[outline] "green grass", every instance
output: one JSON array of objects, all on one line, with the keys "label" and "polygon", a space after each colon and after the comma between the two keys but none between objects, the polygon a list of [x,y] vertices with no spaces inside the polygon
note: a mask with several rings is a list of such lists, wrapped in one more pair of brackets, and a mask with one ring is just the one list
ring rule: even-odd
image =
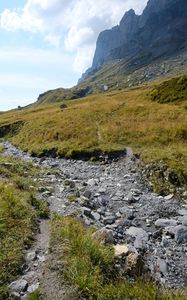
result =
[{"label": "green grass", "polygon": [[152,100],[157,101],[160,103],[166,103],[179,101],[187,99],[187,75],[185,75],[175,78],[173,78],[164,82],[157,86],[151,91],[150,96]]},{"label": "green grass", "polygon": [[40,289],[37,289],[36,291],[30,294],[27,298],[27,300],[43,300]]},{"label": "green grass", "polygon": [[7,132],[5,136],[14,144],[19,147],[30,152],[31,154],[40,156],[45,155],[57,155],[69,158],[93,158],[98,157],[103,152],[107,153],[124,151],[126,146],[130,146],[147,164],[157,163],[161,161],[169,168],[176,170],[180,180],[180,184],[184,185],[187,180],[187,114],[186,108],[187,104],[187,98],[177,102],[161,104],[156,101],[151,101],[148,96],[153,87],[134,88],[129,90],[116,91],[104,94],[93,95],[81,100],[67,101],[68,108],[61,112],[58,104],[46,105],[14,112],[9,112],[1,115],[0,128],[7,124],[15,123],[19,121],[21,125],[14,135]]},{"label": "green grass", "polygon": [[153,283],[137,279],[137,282],[131,284],[120,277],[115,267],[115,260],[113,248],[104,245],[97,241],[92,237],[93,229],[85,229],[81,223],[75,219],[66,217],[55,217],[52,221],[52,230],[51,249],[57,251],[61,260],[60,267],[60,273],[66,280],[74,291],[74,294],[71,299],[75,299],[122,300],[172,300],[184,300],[187,296],[184,291],[184,295],[173,292],[159,290]]},{"label": "green grass", "polygon": [[0,287],[1,285],[0,294],[0,299],[6,299],[6,284],[11,281],[14,277],[20,270],[24,251],[25,247],[29,247],[31,245],[33,238],[33,232],[36,227],[36,217],[35,213],[31,208],[27,200],[27,195],[24,193],[14,189],[14,187],[9,184],[3,184],[1,181],[0,190],[0,234],[1,238],[0,245]]},{"label": "green grass", "polygon": [[8,299],[7,291],[7,287],[10,282],[15,279],[20,272],[24,254],[26,248],[30,247],[34,239],[34,233],[37,228],[37,223],[38,217],[42,217],[46,218],[49,214],[49,210],[46,203],[36,198],[34,195],[37,190],[37,187],[32,179],[37,176],[39,169],[30,164],[12,157],[5,157],[0,154],[0,299]]}]

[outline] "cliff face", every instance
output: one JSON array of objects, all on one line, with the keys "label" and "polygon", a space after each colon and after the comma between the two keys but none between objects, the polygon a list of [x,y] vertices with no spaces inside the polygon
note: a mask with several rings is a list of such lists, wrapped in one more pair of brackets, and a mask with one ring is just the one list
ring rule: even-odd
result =
[{"label": "cliff face", "polygon": [[114,59],[119,59],[124,58],[136,60],[136,63],[143,60],[144,63],[148,63],[153,60],[162,56],[169,56],[187,47],[187,0],[149,0],[148,3],[141,16],[136,15],[133,10],[128,11],[122,19],[119,25],[109,30],[101,32],[98,38],[95,53],[91,70],[96,69],[108,61]]}]

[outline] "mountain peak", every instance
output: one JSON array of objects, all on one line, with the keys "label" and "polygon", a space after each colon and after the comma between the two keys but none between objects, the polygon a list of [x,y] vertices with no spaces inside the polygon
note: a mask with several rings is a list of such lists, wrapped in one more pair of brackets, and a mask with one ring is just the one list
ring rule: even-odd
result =
[{"label": "mountain peak", "polygon": [[112,59],[119,59],[124,58],[128,60],[132,58],[144,57],[144,63],[149,63],[150,61],[163,56],[169,56],[187,47],[187,0],[149,0],[141,16],[135,14],[133,8],[125,13],[119,25],[114,27],[110,30],[106,30],[100,34],[97,41],[97,45],[93,62],[92,70],[96,69],[106,62]]}]

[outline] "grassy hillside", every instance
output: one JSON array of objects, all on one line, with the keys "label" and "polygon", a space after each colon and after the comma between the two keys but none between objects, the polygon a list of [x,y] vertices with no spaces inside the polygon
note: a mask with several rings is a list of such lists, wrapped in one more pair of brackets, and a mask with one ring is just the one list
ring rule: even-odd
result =
[{"label": "grassy hillside", "polygon": [[174,57],[158,59],[148,65],[147,58],[143,56],[139,59],[132,59],[128,60],[124,59],[118,59],[112,60],[106,63],[96,70],[92,70],[87,76],[83,76],[84,80],[80,81],[79,84],[71,88],[67,89],[60,88],[58,89],[48,91],[40,95],[35,105],[43,104],[47,104],[64,101],[65,100],[77,99],[92,94],[104,93],[106,89],[111,91],[114,90],[119,90],[135,86],[140,86],[148,83],[158,79],[158,80],[166,78],[169,76],[177,76],[186,72],[187,64],[186,53],[181,53],[181,55],[174,56]]},{"label": "grassy hillside", "polygon": [[187,75],[186,75],[168,80],[154,88],[150,94],[151,99],[160,103],[166,103],[179,101],[187,99]]},{"label": "grassy hillside", "polygon": [[187,176],[187,98],[175,103],[161,104],[151,100],[150,93],[154,87],[145,87],[89,96],[81,100],[72,100],[66,102],[68,108],[61,111],[59,104],[44,106],[1,114],[0,127],[0,136],[6,136],[11,142],[35,155],[55,154],[67,157],[95,156],[102,151],[106,152],[124,150],[126,146],[131,146],[135,152],[139,153],[142,159],[147,163],[164,161],[163,162],[172,169],[176,170],[182,184],[186,184]]}]

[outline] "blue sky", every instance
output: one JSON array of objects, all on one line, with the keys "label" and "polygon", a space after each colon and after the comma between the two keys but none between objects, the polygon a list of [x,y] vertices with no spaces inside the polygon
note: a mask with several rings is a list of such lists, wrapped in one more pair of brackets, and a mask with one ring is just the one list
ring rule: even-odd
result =
[{"label": "blue sky", "polygon": [[75,85],[82,72],[91,65],[97,37],[100,32],[117,24],[128,9],[134,8],[137,13],[141,13],[146,4],[147,0],[57,0],[8,0],[0,2],[0,111],[17,107],[19,105],[23,106],[32,102],[36,101],[39,94],[47,90],[62,87],[70,87]]}]

